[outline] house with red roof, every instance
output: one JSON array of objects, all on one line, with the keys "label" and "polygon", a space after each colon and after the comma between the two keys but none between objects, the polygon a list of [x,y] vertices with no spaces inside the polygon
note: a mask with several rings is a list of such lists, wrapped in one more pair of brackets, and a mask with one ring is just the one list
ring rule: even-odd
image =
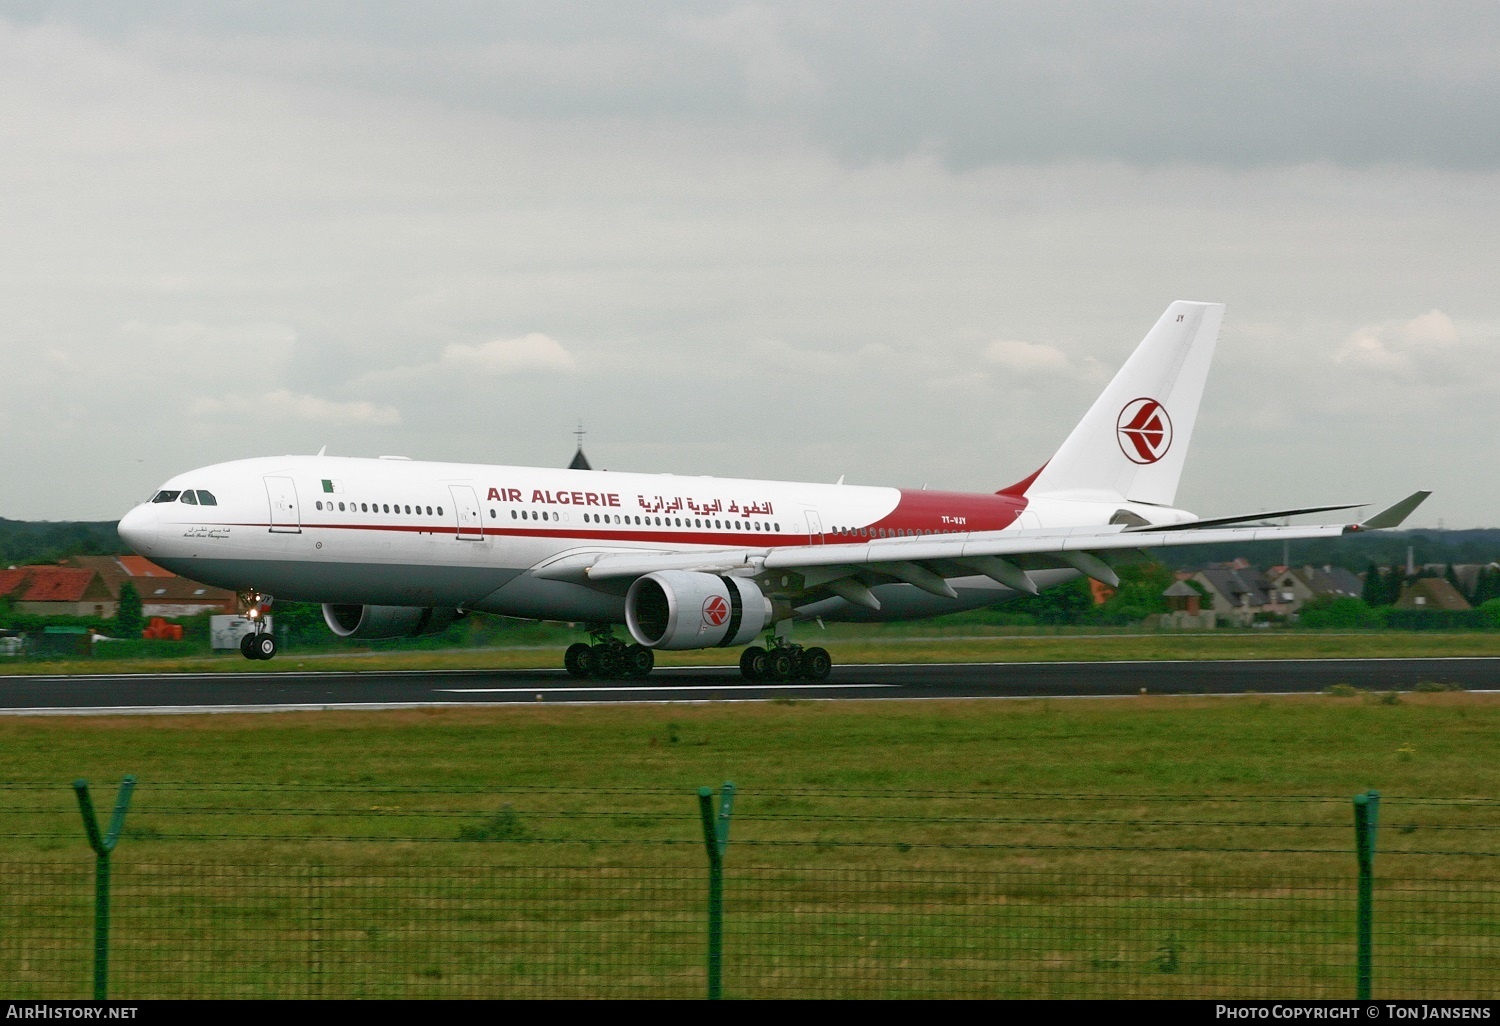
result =
[{"label": "house with red roof", "polygon": [[25,566],[0,572],[0,596],[9,597],[16,612],[34,615],[51,616],[112,617],[117,609],[117,599],[94,570],[62,566]]},{"label": "house with red roof", "polygon": [[181,618],[205,612],[234,614],[238,606],[233,592],[204,585],[176,575],[138,556],[73,556],[62,565],[33,565],[0,570],[0,597],[8,597],[17,612],[46,616],[75,616],[108,618],[116,615],[121,586],[129,581],[142,599],[142,612],[145,617]]},{"label": "house with red roof", "polygon": [[143,603],[143,615],[150,617],[181,618],[205,612],[234,614],[237,610],[236,595],[231,591],[207,586],[176,575],[140,556],[74,556],[66,560],[68,564],[98,573],[117,603],[121,586],[128,581],[134,586]]}]

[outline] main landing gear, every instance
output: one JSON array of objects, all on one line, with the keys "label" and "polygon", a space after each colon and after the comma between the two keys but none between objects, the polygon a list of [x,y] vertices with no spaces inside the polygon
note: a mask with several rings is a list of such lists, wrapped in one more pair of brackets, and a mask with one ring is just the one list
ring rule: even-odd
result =
[{"label": "main landing gear", "polygon": [[240,644],[241,653],[246,658],[252,660],[268,660],[274,657],[277,651],[277,644],[265,620],[271,608],[273,600],[272,596],[252,593],[247,602],[250,607],[246,614],[253,626],[253,632],[242,636]]},{"label": "main landing gear", "polygon": [[569,674],[578,678],[591,677],[605,679],[639,678],[647,676],[654,667],[654,653],[650,648],[637,644],[628,644],[613,636],[612,628],[607,625],[596,625],[588,628],[593,644],[574,643],[565,652],[565,666]]},{"label": "main landing gear", "polygon": [[745,650],[740,659],[740,672],[749,681],[790,681],[796,679],[816,682],[826,680],[831,673],[832,663],[829,653],[821,647],[804,648],[779,637],[769,639],[770,650],[755,645]]}]

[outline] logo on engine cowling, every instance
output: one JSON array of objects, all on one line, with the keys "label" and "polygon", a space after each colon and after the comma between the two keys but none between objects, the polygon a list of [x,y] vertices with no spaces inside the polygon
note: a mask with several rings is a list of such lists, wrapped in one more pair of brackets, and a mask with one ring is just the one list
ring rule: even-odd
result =
[{"label": "logo on engine cowling", "polygon": [[1173,435],[1171,421],[1163,405],[1154,399],[1144,397],[1133,400],[1123,408],[1117,421],[1117,438],[1123,454],[1134,463],[1145,465],[1155,463],[1163,457],[1170,447]]},{"label": "logo on engine cowling", "polygon": [[702,616],[706,624],[716,627],[726,623],[730,615],[729,603],[722,596],[714,595],[705,600],[702,607]]}]

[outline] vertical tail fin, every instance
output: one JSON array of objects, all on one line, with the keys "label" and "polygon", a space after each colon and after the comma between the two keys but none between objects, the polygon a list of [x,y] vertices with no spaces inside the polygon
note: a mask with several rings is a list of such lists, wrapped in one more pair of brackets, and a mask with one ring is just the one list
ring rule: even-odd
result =
[{"label": "vertical tail fin", "polygon": [[1180,301],[1172,303],[1053,457],[1024,488],[1025,494],[1103,500],[1127,500],[1166,506],[1173,504],[1225,308],[1223,304]]}]

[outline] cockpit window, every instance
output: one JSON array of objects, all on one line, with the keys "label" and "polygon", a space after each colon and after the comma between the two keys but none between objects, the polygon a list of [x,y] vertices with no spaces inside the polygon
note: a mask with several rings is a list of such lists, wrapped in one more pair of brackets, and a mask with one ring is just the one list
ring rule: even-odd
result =
[{"label": "cockpit window", "polygon": [[183,490],[180,500],[182,503],[196,505],[198,502],[193,490]]},{"label": "cockpit window", "polygon": [[155,503],[166,503],[176,501],[180,493],[178,490],[162,490],[157,493],[151,501]]},{"label": "cockpit window", "polygon": [[207,506],[217,506],[217,500],[211,492],[200,489],[196,491],[199,504]]}]

